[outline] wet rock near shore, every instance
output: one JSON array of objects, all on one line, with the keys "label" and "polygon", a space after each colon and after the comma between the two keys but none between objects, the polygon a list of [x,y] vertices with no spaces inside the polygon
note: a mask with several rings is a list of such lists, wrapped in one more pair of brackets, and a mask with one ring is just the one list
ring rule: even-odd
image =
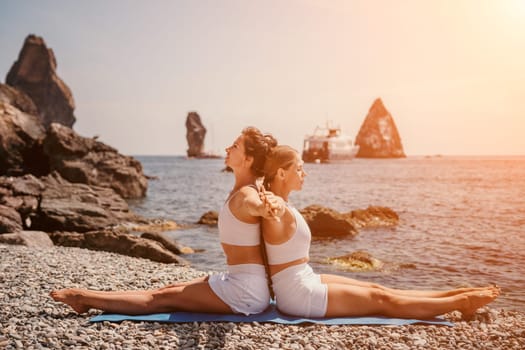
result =
[{"label": "wet rock near shore", "polygon": [[218,224],[218,212],[216,211],[208,211],[201,216],[197,223],[206,225],[211,226],[217,226]]},{"label": "wet rock near shore", "polygon": [[357,229],[352,222],[348,220],[340,213],[332,209],[318,205],[310,205],[310,206],[303,208],[300,212],[305,219],[312,233],[312,236],[321,237],[332,237],[354,235],[358,233]]},{"label": "wet rock near shore", "polygon": [[56,70],[57,66],[56,58],[52,49],[48,48],[43,38],[33,35],[26,36],[26,38],[17,60],[13,65],[7,75],[5,83],[21,91],[30,97],[37,109],[37,114],[32,111],[26,111],[29,113],[33,113],[39,117],[42,123],[47,128],[52,122],[58,122],[71,128],[76,120],[73,113],[75,106],[71,90],[57,74]]},{"label": "wet rock near shore", "polygon": [[357,251],[352,253],[341,256],[327,258],[327,262],[340,268],[347,271],[352,271],[356,272],[380,270],[385,265],[381,261],[373,257],[370,253],[363,251]]}]

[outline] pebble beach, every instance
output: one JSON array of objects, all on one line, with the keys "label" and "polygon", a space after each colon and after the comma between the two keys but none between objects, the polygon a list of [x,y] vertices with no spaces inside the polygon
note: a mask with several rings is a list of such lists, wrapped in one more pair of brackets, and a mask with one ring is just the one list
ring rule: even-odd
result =
[{"label": "pebble beach", "polygon": [[51,290],[66,287],[80,287],[101,290],[140,289],[161,287],[166,284],[186,280],[207,274],[189,267],[182,267],[114,254],[67,247],[33,248],[22,246],[0,245],[0,349],[217,349],[445,349],[525,349],[525,314],[518,312],[487,307],[480,309],[473,320],[461,322],[459,313],[446,314],[445,318],[455,323],[454,327],[426,325],[394,326],[335,326],[313,325],[283,325],[260,323],[210,323],[198,322],[183,324],[170,324],[150,322],[90,323],[88,319],[101,312],[93,310],[86,314],[78,315],[68,307],[52,300],[48,295]]}]

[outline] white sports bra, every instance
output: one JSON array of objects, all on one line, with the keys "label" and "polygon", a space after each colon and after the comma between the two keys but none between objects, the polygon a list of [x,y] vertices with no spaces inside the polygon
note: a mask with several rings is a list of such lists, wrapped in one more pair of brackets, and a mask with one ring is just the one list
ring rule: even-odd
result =
[{"label": "white sports bra", "polygon": [[289,240],[283,243],[274,245],[265,242],[266,251],[269,265],[273,265],[287,263],[301,258],[309,257],[309,251],[311,239],[311,232],[306,222],[303,217],[295,207],[287,206],[295,217],[296,225],[296,230]]},{"label": "white sports bra", "polygon": [[241,221],[234,216],[229,207],[229,203],[233,195],[224,204],[219,212],[218,221],[219,236],[221,243],[240,246],[256,246],[260,244],[260,223],[248,223]]}]

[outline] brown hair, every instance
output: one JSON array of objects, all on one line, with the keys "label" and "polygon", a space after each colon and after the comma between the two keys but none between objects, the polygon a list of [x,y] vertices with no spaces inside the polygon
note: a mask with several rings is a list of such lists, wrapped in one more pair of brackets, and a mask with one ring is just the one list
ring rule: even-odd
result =
[{"label": "brown hair", "polygon": [[267,156],[273,147],[277,146],[277,140],[270,134],[264,134],[258,129],[254,127],[248,127],[242,130],[242,134],[244,139],[245,154],[254,158],[251,168],[252,173],[258,177],[264,176],[265,163]]},{"label": "brown hair", "polygon": [[276,175],[279,168],[286,170],[290,168],[294,163],[296,159],[298,152],[290,146],[284,145],[280,145],[273,148],[270,152],[266,160],[264,174],[264,182],[263,184],[266,189],[269,189],[269,185],[274,179]]}]

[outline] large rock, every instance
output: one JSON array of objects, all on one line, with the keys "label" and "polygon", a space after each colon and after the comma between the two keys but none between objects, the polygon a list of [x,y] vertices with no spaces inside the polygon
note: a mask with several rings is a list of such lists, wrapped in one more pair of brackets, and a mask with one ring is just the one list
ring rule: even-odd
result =
[{"label": "large rock", "polygon": [[4,205],[0,204],[0,234],[6,233],[17,232],[21,231],[23,223],[22,224],[22,219],[20,215],[17,210],[9,206]]},{"label": "large rock", "polygon": [[378,98],[374,102],[369,111],[362,125],[356,138],[355,143],[360,147],[356,157],[367,158],[395,158],[406,157],[404,153],[400,137],[394,121],[391,115],[384,106],[382,101]]},{"label": "large rock", "polygon": [[311,230],[312,236],[323,237],[354,235],[358,234],[356,227],[340,213],[332,209],[316,205],[310,205],[300,211]]},{"label": "large rock", "polygon": [[70,128],[54,122],[50,125],[43,143],[44,154],[49,158],[50,171],[56,170],[62,177],[71,182],[99,186],[109,187],[125,198],[140,198],[145,196],[147,189],[147,179],[143,172],[141,163],[132,157],[119,154],[117,150],[92,138],[86,138],[79,135]]},{"label": "large rock", "polygon": [[206,129],[202,123],[199,115],[195,112],[189,112],[187,116],[186,123],[186,137],[188,144],[187,157],[201,157],[205,155],[204,150],[204,141],[206,133]]},{"label": "large rock", "polygon": [[38,115],[46,128],[53,122],[57,122],[67,126],[72,127],[75,122],[75,117],[73,113],[75,106],[72,94],[69,88],[58,76],[56,72],[57,63],[52,49],[48,48],[42,38],[34,35],[29,35],[25,40],[24,44],[19,54],[18,60],[14,63],[7,75],[6,80],[7,84],[20,90],[27,94],[35,104],[38,110]]},{"label": "large rock", "polygon": [[19,231],[21,232],[14,233],[0,234],[0,243],[8,244],[23,245],[30,247],[50,247],[55,246],[47,233],[40,231]]},{"label": "large rock", "polygon": [[0,175],[20,175],[28,172],[40,175],[44,174],[48,172],[48,164],[47,159],[44,155],[40,143],[45,134],[44,128],[37,117],[23,112],[8,103],[0,102]]},{"label": "large rock", "polygon": [[0,101],[12,105],[21,111],[35,116],[38,114],[38,110],[36,106],[29,96],[23,92],[8,85],[0,83]]},{"label": "large rock", "polygon": [[32,219],[34,228],[49,231],[67,231],[84,232],[102,229],[126,222],[136,222],[143,219],[129,211],[127,203],[114,191],[110,188],[67,182],[57,174],[54,173],[42,179],[45,188],[41,195],[41,200],[38,211]]},{"label": "large rock", "polygon": [[0,177],[0,232],[14,232],[24,229],[34,229],[48,232],[53,231],[67,231],[84,232],[103,229],[111,226],[122,225],[126,223],[147,223],[146,220],[129,211],[127,203],[110,188],[70,183],[62,178],[57,172],[39,179],[31,175],[27,175],[20,177]]},{"label": "large rock", "polygon": [[397,213],[391,209],[387,207],[375,206],[370,206],[365,209],[359,209],[348,212],[343,214],[344,217],[352,222],[355,227],[360,228],[368,228],[381,226],[382,227],[398,225],[399,221],[399,217]]},{"label": "large rock", "polygon": [[51,238],[56,245],[84,248],[94,250],[107,251],[135,257],[146,258],[155,261],[165,263],[175,263],[184,265],[188,265],[187,261],[165,248],[161,243],[129,234],[110,230],[91,231],[83,234],[67,232],[55,232],[50,234]]}]

